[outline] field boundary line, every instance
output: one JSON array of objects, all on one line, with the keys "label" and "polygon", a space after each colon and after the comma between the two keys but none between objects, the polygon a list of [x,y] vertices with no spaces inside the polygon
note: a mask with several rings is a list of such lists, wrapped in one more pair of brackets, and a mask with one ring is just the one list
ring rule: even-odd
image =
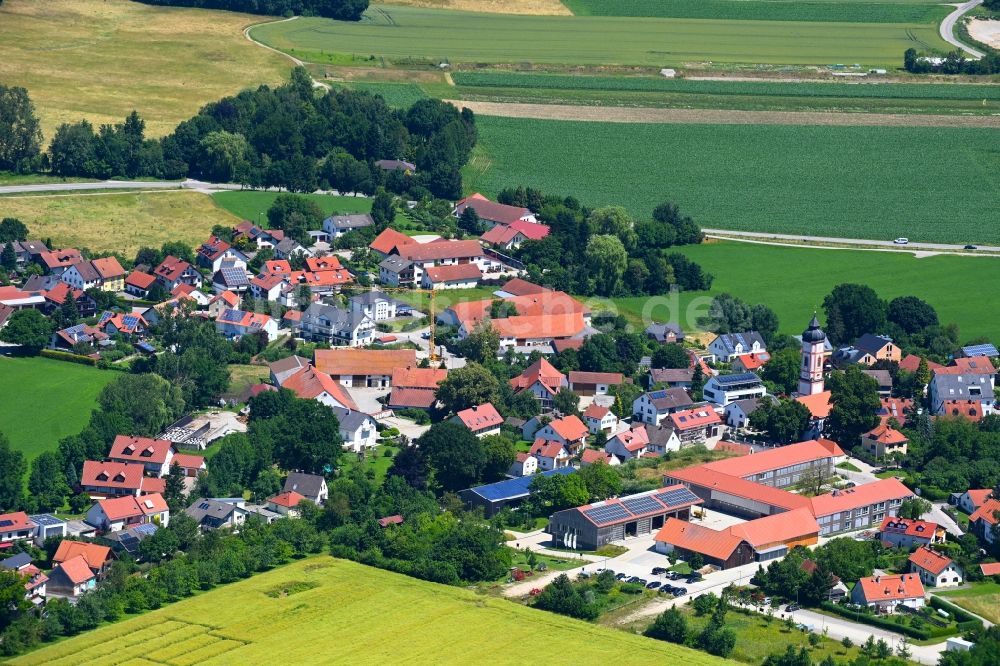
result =
[{"label": "field boundary line", "polygon": [[511,103],[457,100],[444,100],[460,109],[468,108],[478,115],[546,120],[623,123],[696,124],[840,126],[956,127],[961,128],[987,128],[1000,129],[1000,116],[955,116],[939,115],[780,111],[759,111],[716,109],[677,109],[673,108],[592,106],[532,103]]},{"label": "field boundary line", "polygon": [[975,252],[964,251],[961,246],[949,246],[941,244],[927,244],[913,243],[906,246],[895,246],[890,242],[884,243],[871,239],[842,239],[822,237],[797,236],[759,232],[745,232],[710,229],[703,229],[706,238],[754,244],[785,247],[789,246],[825,250],[849,250],[887,252],[906,254],[913,254],[917,259],[943,255],[951,256],[1000,258],[1000,247],[983,247]]}]

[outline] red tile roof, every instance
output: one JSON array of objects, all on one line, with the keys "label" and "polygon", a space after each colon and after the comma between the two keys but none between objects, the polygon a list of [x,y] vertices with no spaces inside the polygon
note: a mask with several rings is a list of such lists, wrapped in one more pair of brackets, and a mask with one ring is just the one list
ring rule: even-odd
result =
[{"label": "red tile roof", "polygon": [[710,425],[721,423],[719,415],[710,407],[697,407],[692,409],[675,412],[668,415],[672,423],[675,428],[682,431],[697,428],[703,428]]},{"label": "red tile roof", "polygon": [[486,403],[465,410],[459,411],[456,415],[463,424],[472,431],[476,431],[494,427],[498,427],[503,424],[504,420],[491,403]]},{"label": "red tile roof", "polygon": [[609,408],[599,405],[596,403],[591,403],[583,413],[584,418],[593,419],[599,421],[603,419],[610,411]]},{"label": "red tile roof", "polygon": [[117,435],[113,443],[108,457],[113,460],[121,460],[125,462],[153,463],[164,464],[168,457],[173,446],[172,442],[165,440],[159,440],[141,437],[132,437],[124,435]]},{"label": "red tile roof", "polygon": [[555,458],[565,451],[563,444],[557,441],[538,438],[534,442],[530,450],[530,454],[537,457]]},{"label": "red tile roof", "polygon": [[277,274],[262,274],[251,278],[250,284],[264,291],[268,291],[281,284],[285,281],[285,276]]},{"label": "red tile roof", "polygon": [[655,541],[667,543],[683,550],[699,553],[723,561],[729,558],[744,539],[727,531],[719,531],[672,517],[670,517],[659,532],[655,536]]},{"label": "red tile roof", "polygon": [[169,281],[173,281],[177,279],[187,270],[191,268],[191,264],[179,258],[169,255],[153,270],[155,275]]},{"label": "red tile roof", "polygon": [[843,490],[837,491],[811,498],[814,515],[819,517],[895,499],[905,499],[911,497],[915,494],[897,479],[889,478]]},{"label": "red tile roof", "polygon": [[396,514],[395,515],[383,517],[378,519],[379,525],[384,528],[390,525],[394,525],[403,524],[404,520],[403,516]]},{"label": "red tile roof", "polygon": [[894,419],[902,426],[906,424],[907,418],[906,412],[912,411],[913,405],[913,400],[905,398],[883,397],[881,401],[880,417],[883,424],[887,424],[890,418]]},{"label": "red tile roof", "polygon": [[912,552],[908,559],[912,564],[935,575],[939,574],[952,564],[952,559],[926,546],[923,546]]},{"label": "red tile roof", "polygon": [[609,463],[615,456],[612,454],[602,451],[588,448],[583,451],[581,455],[581,462],[584,463],[591,464],[600,462]]},{"label": "red tile roof", "polygon": [[516,239],[519,234],[528,240],[540,240],[549,235],[551,229],[548,225],[517,220],[509,225],[497,225],[481,235],[480,240],[487,243],[505,245]]},{"label": "red tile roof", "polygon": [[120,277],[125,275],[125,271],[115,256],[109,256],[92,260],[92,265],[101,277],[106,280]]},{"label": "red tile roof", "polygon": [[284,275],[288,275],[292,272],[290,264],[288,260],[269,260],[264,262],[264,267],[261,273]]},{"label": "red tile roof", "polygon": [[343,267],[338,257],[333,255],[321,257],[309,257],[305,259],[305,265],[307,270],[313,272],[319,272],[335,270],[343,270]]},{"label": "red tile roof", "polygon": [[585,424],[575,415],[571,415],[552,421],[547,425],[567,442],[571,442],[582,439],[589,434],[589,430]]},{"label": "red tile roof", "polygon": [[805,537],[818,536],[820,528],[815,518],[807,507],[803,507],[794,510],[755,519],[733,526],[729,528],[730,533],[745,540],[757,549],[761,549],[769,546],[801,539]]},{"label": "red tile roof", "polygon": [[[745,477],[800,464],[845,455],[839,447],[828,440],[807,440],[758,452],[746,457],[730,458],[703,464],[709,469],[734,476]],[[832,451],[830,446],[835,447]]]},{"label": "red tile roof", "polygon": [[269,499],[268,502],[278,506],[289,508],[289,509],[297,507],[305,498],[303,495],[293,490],[294,491],[285,491]]},{"label": "red tile roof", "polygon": [[567,338],[581,334],[586,327],[582,313],[569,313],[560,315],[519,315],[492,320],[491,324],[501,337],[518,340],[558,338]]},{"label": "red tile roof", "polygon": [[944,400],[942,404],[941,412],[940,416],[953,416],[966,418],[977,422],[984,417],[983,407],[981,402],[977,400]]},{"label": "red tile roof", "polygon": [[529,388],[537,382],[546,388],[549,393],[556,394],[565,381],[565,376],[543,358],[538,360],[527,368],[519,375],[509,381],[515,393]]},{"label": "red tile roof", "polygon": [[907,443],[908,439],[902,433],[887,425],[879,425],[874,429],[864,434],[864,437],[882,444],[893,445]]},{"label": "red tile roof", "polygon": [[974,507],[978,508],[984,504],[990,497],[993,491],[992,489],[970,489],[966,491]]},{"label": "red tile roof", "polygon": [[135,517],[152,515],[168,511],[168,506],[160,493],[151,493],[138,498],[130,495],[121,497],[99,500],[98,504],[109,520],[115,521]]},{"label": "red tile roof", "polygon": [[900,517],[887,516],[882,522],[879,528],[881,534],[891,533],[904,535],[914,537],[921,537],[929,539],[933,539],[938,529],[938,524],[926,521],[909,519]]},{"label": "red tile roof", "polygon": [[282,387],[293,391],[299,398],[308,399],[315,399],[324,393],[329,395],[346,408],[358,411],[358,407],[346,388],[328,374],[318,370],[313,365],[307,365],[286,378]]},{"label": "red tile roof", "polygon": [[82,256],[79,250],[70,248],[71,249],[60,249],[41,253],[40,257],[47,268],[51,269],[64,267],[68,267],[81,261]]},{"label": "red tile roof", "polygon": [[520,278],[513,278],[502,286],[503,291],[516,296],[522,296],[543,293],[552,290]]},{"label": "red tile roof", "polygon": [[75,585],[81,584],[91,579],[95,576],[84,557],[80,556],[76,556],[59,564],[58,567],[71,582]]},{"label": "red tile roof", "polygon": [[83,464],[81,476],[81,485],[85,487],[101,487],[115,489],[137,490],[141,488],[144,468],[142,464],[133,464],[117,462],[103,462],[87,460]]},{"label": "red tile roof", "polygon": [[434,390],[428,389],[416,388],[396,387],[391,391],[388,405],[393,408],[406,408],[410,407],[427,409],[434,405],[436,399]]},{"label": "red tile roof", "polygon": [[[919,368],[921,357],[911,354],[907,354],[899,363],[899,368],[912,373],[916,372]],[[944,367],[941,364],[928,360],[928,366],[930,370],[935,370]]]},{"label": "red tile roof", "polygon": [[994,375],[997,371],[988,357],[960,357],[952,360],[950,365],[943,367],[939,367],[934,370],[934,375],[981,374]]},{"label": "red tile roof", "polygon": [[741,355],[732,360],[739,360],[742,365],[746,370],[750,371],[758,369],[764,366],[770,359],[770,354],[767,352],[761,352]]},{"label": "red tile roof", "polygon": [[809,410],[813,418],[822,419],[829,417],[832,408],[831,395],[831,391],[824,391],[819,393],[806,396],[797,397],[796,400],[806,406]]},{"label": "red tile roof", "polygon": [[393,387],[412,388],[419,388],[436,390],[440,384],[447,378],[448,373],[448,369],[432,368],[408,367],[400,367],[393,370],[391,382]]},{"label": "red tile roof", "polygon": [[156,280],[155,276],[143,272],[133,271],[125,278],[125,284],[143,290],[148,289],[154,284]]},{"label": "red tile roof", "polygon": [[634,453],[646,447],[649,443],[649,437],[646,428],[640,425],[628,430],[625,430],[615,435],[612,439],[618,440],[627,451]]},{"label": "red tile roof", "polygon": [[213,261],[222,255],[231,248],[231,244],[213,235],[204,243],[197,248],[197,253],[210,261]]},{"label": "red tile roof", "polygon": [[518,221],[523,217],[531,215],[531,211],[526,208],[508,205],[491,201],[479,193],[475,193],[458,201],[455,210],[456,215],[461,215],[466,208],[473,208],[481,219],[498,223],[498,226],[509,225]]},{"label": "red tile roof", "polygon": [[809,498],[776,488],[756,483],[734,476],[717,472],[700,465],[665,473],[665,482],[682,482],[688,484],[701,486],[746,499],[752,499],[781,508],[792,509],[811,506]]},{"label": "red tile roof", "polygon": [[418,243],[413,238],[391,228],[387,228],[377,236],[368,247],[384,255],[392,254],[393,250],[397,250],[403,247]]},{"label": "red tile roof", "polygon": [[420,244],[410,244],[398,249],[400,257],[417,263],[447,259],[465,259],[483,256],[484,250],[477,240],[443,240],[443,241]]},{"label": "red tile roof", "polygon": [[984,576],[993,576],[1000,575],[1000,562],[996,562],[992,563],[985,563],[980,565],[980,569]]},{"label": "red tile roof", "polygon": [[106,564],[111,553],[111,548],[87,542],[64,540],[59,543],[56,553],[52,559],[53,563],[60,563],[80,556],[84,558],[86,564],[92,569],[99,570]]},{"label": "red tile roof", "polygon": [[579,371],[570,371],[568,374],[570,384],[601,384],[616,385],[624,382],[624,376],[620,373],[589,372]]},{"label": "red tile roof", "polygon": [[907,599],[920,598],[924,597],[924,589],[917,575],[913,574],[904,574],[902,575],[887,575],[861,578],[858,583],[861,587],[866,602],[899,601]]},{"label": "red tile roof", "polygon": [[176,453],[171,462],[172,464],[176,464],[183,469],[201,469],[206,465],[204,456],[182,453]]},{"label": "red tile roof", "polygon": [[35,524],[24,511],[0,514],[0,533],[5,533],[26,530],[31,530],[35,528]]},{"label": "red tile roof", "polygon": [[995,514],[1000,511],[1000,500],[994,499],[988,499],[974,512],[969,516],[970,523],[975,521],[982,520],[991,525],[996,525],[998,520]]},{"label": "red tile roof", "polygon": [[457,281],[478,280],[482,278],[482,272],[476,264],[472,263],[466,264],[458,264],[432,267],[426,268],[426,273],[430,282],[435,283],[439,283]]},{"label": "red tile roof", "polygon": [[234,292],[228,290],[216,295],[210,302],[222,301],[231,307],[234,308],[239,305],[240,299]]},{"label": "red tile roof", "polygon": [[315,364],[317,368],[334,376],[391,376],[396,368],[417,366],[416,351],[411,349],[395,350],[344,349],[315,350]]},{"label": "red tile roof", "polygon": [[743,456],[748,455],[752,453],[752,448],[750,445],[728,441],[719,441],[716,445],[713,450],[734,453]]}]

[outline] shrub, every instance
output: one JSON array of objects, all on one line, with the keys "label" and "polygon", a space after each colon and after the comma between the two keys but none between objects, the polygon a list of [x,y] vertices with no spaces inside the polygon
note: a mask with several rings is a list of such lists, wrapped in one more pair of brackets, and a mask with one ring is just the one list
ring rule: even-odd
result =
[{"label": "shrub", "polygon": [[39,353],[43,357],[85,365],[96,366],[97,360],[88,356],[48,349],[44,349]]}]

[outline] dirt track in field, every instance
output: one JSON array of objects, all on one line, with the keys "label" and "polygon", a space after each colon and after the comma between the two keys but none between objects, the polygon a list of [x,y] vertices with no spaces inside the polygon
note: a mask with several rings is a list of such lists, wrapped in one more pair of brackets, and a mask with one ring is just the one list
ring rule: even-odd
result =
[{"label": "dirt track in field", "polygon": [[611,107],[510,103],[446,100],[460,108],[469,108],[478,115],[539,119],[629,123],[712,124],[793,125],[945,127],[971,128],[1000,128],[1000,116],[956,116],[934,115],[815,112],[761,111]]}]

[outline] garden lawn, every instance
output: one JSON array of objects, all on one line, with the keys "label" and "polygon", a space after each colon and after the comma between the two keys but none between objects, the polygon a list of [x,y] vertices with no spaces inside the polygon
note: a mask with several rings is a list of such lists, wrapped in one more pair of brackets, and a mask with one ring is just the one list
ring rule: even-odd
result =
[{"label": "garden lawn", "polygon": [[[401,663],[468,664],[521,664],[537,662],[541,655],[573,655],[573,663],[657,664],[681,662],[693,666],[731,663],[700,652],[528,608],[506,600],[482,596],[468,590],[430,583],[326,556],[318,555],[136,617],[68,639],[11,661],[18,665],[76,666],[107,664],[111,645],[116,663],[165,664],[172,666],[269,663],[279,653],[284,664],[370,664]],[[349,639],[344,631],[331,631],[332,627],[350,628]]]},{"label": "garden lawn", "polygon": [[995,624],[1000,622],[1000,584],[991,581],[972,584],[969,588],[951,591],[937,592],[938,595],[959,606],[974,613]]},{"label": "garden lawn", "polygon": [[[243,190],[229,190],[214,193],[210,196],[218,206],[241,219],[250,220],[258,224],[267,225],[267,211],[281,192]],[[326,216],[335,213],[351,213],[370,212],[372,199],[364,197],[351,197],[320,194],[300,194],[316,203]]]},{"label": "garden lawn", "polygon": [[158,136],[171,132],[177,123],[194,115],[203,104],[252,86],[279,83],[287,77],[291,64],[286,58],[251,44],[240,33],[245,26],[268,18],[231,12],[195,9],[155,7],[125,0],[7,0],[0,7],[0,79],[6,85],[27,87],[41,120],[46,146],[60,123],[88,119],[95,127],[103,123],[120,123],[133,108],[145,119],[147,135]]},{"label": "garden lawn", "polygon": [[251,386],[260,383],[266,383],[270,375],[269,367],[265,366],[244,364],[232,364],[228,366],[230,378],[229,390],[226,395],[236,397]]},{"label": "garden lawn", "polygon": [[892,239],[903,235],[915,241],[1000,244],[1000,225],[985,224],[983,220],[1000,219],[1000,199],[973,174],[986,173],[995,162],[994,147],[1000,143],[1000,130],[939,127],[631,124],[506,118],[478,116],[479,141],[464,172],[466,191],[494,195],[506,186],[532,186],[550,194],[573,195],[589,206],[623,205],[636,216],[648,218],[656,204],[674,201],[702,227],[839,237]]},{"label": "garden lawn", "polygon": [[711,296],[727,292],[753,303],[766,303],[779,316],[781,332],[800,335],[814,310],[822,312],[822,300],[837,284],[860,283],[872,286],[884,300],[904,295],[918,296],[934,306],[942,323],[958,323],[961,342],[981,336],[996,337],[1000,330],[1000,314],[981,306],[981,298],[967,290],[969,274],[991,283],[1000,280],[1000,258],[941,255],[918,259],[909,254],[872,251],[819,249],[787,246],[775,246],[726,241],[707,243],[678,249],[715,276],[711,292],[681,292],[678,296],[615,298],[611,303],[636,326],[645,320],[679,321],[686,330],[697,330],[697,319],[706,315]]},{"label": "garden lawn", "polygon": [[194,191],[169,190],[151,192],[67,194],[31,196],[9,196],[0,198],[0,217],[17,217],[28,226],[30,238],[51,239],[55,247],[89,248],[94,251],[114,251],[130,258],[143,246],[159,248],[166,241],[181,241],[195,247],[206,240],[215,225],[233,226],[239,220],[216,206],[208,196]]},{"label": "garden lawn", "polygon": [[381,5],[372,5],[358,23],[314,18],[257,26],[250,31],[255,39],[304,60],[319,63],[345,64],[366,57],[384,58],[396,64],[481,63],[537,63],[575,65],[681,65],[691,62],[823,65],[838,63],[898,66],[906,47],[946,49],[933,22],[865,23],[626,17],[520,16]]},{"label": "garden lawn", "polygon": [[102,388],[119,375],[113,371],[101,370],[88,366],[38,357],[13,357],[0,356],[0,431],[8,437],[14,449],[22,451],[29,460],[43,452],[55,450],[59,439],[79,433],[89,421],[91,411],[97,406],[96,400]]}]

